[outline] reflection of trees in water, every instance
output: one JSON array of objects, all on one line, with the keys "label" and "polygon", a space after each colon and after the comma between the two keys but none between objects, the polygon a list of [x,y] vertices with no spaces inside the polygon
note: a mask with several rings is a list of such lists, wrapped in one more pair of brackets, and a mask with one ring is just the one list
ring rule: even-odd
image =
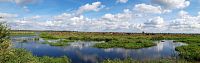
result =
[{"label": "reflection of trees in water", "polygon": [[126,57],[130,57],[130,56],[135,59],[143,60],[147,60],[159,58],[168,58],[177,57],[178,54],[176,53],[175,48],[175,47],[183,45],[179,43],[173,43],[173,41],[169,40],[169,41],[167,40],[163,42],[157,42],[157,46],[150,47],[146,48],[136,49],[128,49],[118,48],[114,48],[104,49],[105,52],[114,52],[120,54],[124,55],[122,56],[126,58]]},{"label": "reflection of trees in water", "polygon": [[72,43],[71,42],[70,47],[76,48],[80,48],[81,49],[85,47],[88,47],[92,45],[91,43],[87,43],[79,42],[73,42],[75,43]]},{"label": "reflection of trees in water", "polygon": [[80,51],[81,50],[76,50],[75,52],[78,57],[82,60],[86,62],[90,62],[94,63],[98,62],[98,55],[96,54],[85,54]]},{"label": "reflection of trees in water", "polygon": [[[173,41],[163,41],[165,42],[161,42],[157,43],[157,46],[150,47],[146,48],[136,49],[130,49],[116,48],[100,49],[96,48],[92,48],[91,46],[96,43],[86,42],[73,42],[69,44],[71,45],[67,46],[59,47],[54,47],[60,50],[62,50],[62,52],[73,52],[74,55],[75,53],[76,58],[80,59],[81,61],[90,62],[94,63],[104,59],[106,58],[104,57],[109,58],[121,58],[121,59],[123,58],[132,57],[133,59],[144,60],[158,59],[164,57],[162,58],[170,57],[170,58],[175,56],[176,58],[177,54],[175,50],[176,45],[177,46],[181,46],[183,44],[181,43],[173,43]],[[22,44],[21,46],[29,46],[33,47],[39,46],[41,47],[40,45],[36,44],[32,44],[25,45]],[[101,54],[105,54],[105,56],[100,56]],[[112,55],[106,55],[107,53],[108,53]],[[50,47],[52,46],[47,46]]]},{"label": "reflection of trees in water", "polygon": [[158,42],[156,47],[155,48],[157,52],[159,52],[163,50],[164,46],[164,43],[166,42]]},{"label": "reflection of trees in water", "polygon": [[129,49],[117,48],[107,48],[109,49],[104,49],[104,52],[113,52],[118,53],[123,55],[121,56],[125,57],[123,58],[130,57],[130,55],[132,52],[133,51]]},{"label": "reflection of trees in water", "polygon": [[83,48],[90,47],[97,43],[103,43],[101,42],[72,42],[72,44],[71,42],[69,46],[74,48],[78,48],[82,49]]},{"label": "reflection of trees in water", "polygon": [[102,43],[100,42],[72,42],[74,43],[70,43],[70,45],[65,47],[63,47],[63,51],[73,51],[77,57],[81,60],[85,62],[90,62],[94,63],[98,62],[99,59],[97,58],[99,57],[96,51],[91,51],[96,53],[92,54],[88,54],[87,52],[85,53],[84,54],[83,49],[85,49],[89,48],[93,45],[97,43]]}]

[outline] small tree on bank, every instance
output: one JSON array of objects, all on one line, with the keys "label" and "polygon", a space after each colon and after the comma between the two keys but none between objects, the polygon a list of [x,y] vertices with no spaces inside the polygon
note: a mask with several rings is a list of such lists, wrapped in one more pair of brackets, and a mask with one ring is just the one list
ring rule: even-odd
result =
[{"label": "small tree on bank", "polygon": [[11,49],[10,46],[11,48],[11,44],[9,38],[10,34],[10,30],[7,26],[6,24],[2,23],[0,23],[0,62],[3,62],[8,60],[7,57],[8,56],[13,53],[11,51],[10,49]]},{"label": "small tree on bank", "polygon": [[10,46],[9,38],[10,34],[10,29],[7,27],[8,26],[3,23],[0,23],[0,50],[3,49],[8,49]]}]

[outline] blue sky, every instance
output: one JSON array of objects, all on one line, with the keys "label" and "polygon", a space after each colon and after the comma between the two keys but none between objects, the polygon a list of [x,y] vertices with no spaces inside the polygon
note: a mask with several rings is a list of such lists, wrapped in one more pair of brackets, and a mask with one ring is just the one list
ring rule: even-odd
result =
[{"label": "blue sky", "polygon": [[79,31],[102,32],[143,32],[141,31],[149,32],[180,33],[200,33],[198,30],[200,29],[200,15],[199,13],[200,9],[199,4],[200,6],[200,1],[198,0],[0,0],[0,15],[1,17],[0,22],[7,22],[13,30],[58,30],[75,31]]}]

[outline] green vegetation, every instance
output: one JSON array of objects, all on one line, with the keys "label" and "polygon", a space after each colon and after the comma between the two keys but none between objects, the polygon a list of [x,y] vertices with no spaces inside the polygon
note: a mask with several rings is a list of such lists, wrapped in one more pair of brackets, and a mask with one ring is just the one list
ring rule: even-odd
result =
[{"label": "green vegetation", "polygon": [[11,48],[11,45],[9,37],[10,37],[10,29],[6,27],[8,26],[3,23],[0,23],[0,63],[70,63],[71,61],[66,57],[55,58],[51,57],[38,57],[34,56],[29,52],[22,49],[15,49]]},{"label": "green vegetation", "polygon": [[65,56],[58,58],[54,58],[46,56],[42,57],[39,57],[39,61],[42,63],[71,63],[71,59],[70,61],[69,58]]},{"label": "green vegetation", "polygon": [[44,56],[45,57],[38,57],[34,56],[29,52],[22,49],[13,49],[10,51],[11,52],[4,55],[1,55],[0,58],[0,63],[70,63],[71,61],[72,60],[68,60],[70,59],[68,58],[64,56],[65,57],[56,58]]},{"label": "green vegetation", "polygon": [[[119,34],[118,32],[118,34],[104,33],[94,33],[78,32],[47,32],[49,33],[45,32],[47,33],[41,33],[40,36],[45,39],[60,39],[75,40],[93,41],[105,41],[105,43],[99,43],[95,45],[94,46],[94,47],[103,48],[115,48],[113,47],[120,48],[139,48],[148,47],[156,45],[157,44],[153,43],[154,42],[150,39],[143,40],[142,38],[138,37],[134,37],[130,35]],[[57,44],[57,43],[53,43],[54,44],[58,45]],[[48,44],[52,45],[52,43],[51,43]],[[61,45],[60,42],[59,45]]]},{"label": "green vegetation", "polygon": [[31,35],[32,36],[36,35],[35,32],[30,32],[26,31],[28,32],[15,31],[11,31],[10,33],[12,33],[9,35],[14,36],[25,36],[29,35],[30,36]]},{"label": "green vegetation", "polygon": [[48,34],[44,32],[40,34],[40,37],[46,39],[44,40],[53,39],[61,39],[63,37],[54,35],[51,34]]},{"label": "green vegetation", "polygon": [[68,42],[72,42],[72,40],[60,40],[56,42],[48,42],[48,41],[41,43],[44,44],[49,44],[51,46],[64,46],[68,45]]},{"label": "green vegetation", "polygon": [[200,61],[200,35],[193,35],[185,37],[178,39],[176,39],[176,42],[181,42],[189,44],[188,45],[184,46],[177,47],[176,49],[180,54],[181,57],[191,61]]},{"label": "green vegetation", "polygon": [[0,23],[0,59],[1,63],[2,63],[7,60],[8,60],[7,57],[8,55],[12,54],[10,47],[11,47],[11,43],[9,42],[9,38],[10,32],[9,31],[10,29],[6,27],[8,26],[3,23]]},{"label": "green vegetation", "polygon": [[179,51],[181,57],[182,57],[188,60],[195,60],[200,61],[200,45],[196,44],[195,45],[193,44],[194,45],[183,46],[177,47],[176,50]]},{"label": "green vegetation", "polygon": [[193,63],[191,62],[187,62],[189,61],[178,59],[180,60],[174,59],[163,59],[157,60],[143,61],[139,61],[129,58],[127,59],[122,60],[118,59],[111,60],[109,59],[105,60],[101,63]]},{"label": "green vegetation", "polygon": [[139,48],[148,47],[156,45],[157,44],[152,44],[152,41],[148,40],[150,41],[144,40],[133,40],[135,41],[130,42],[132,41],[114,41],[103,43],[98,43],[94,45],[94,47],[103,48],[114,48],[112,47],[119,48],[128,48],[126,49],[130,48],[134,49]]}]

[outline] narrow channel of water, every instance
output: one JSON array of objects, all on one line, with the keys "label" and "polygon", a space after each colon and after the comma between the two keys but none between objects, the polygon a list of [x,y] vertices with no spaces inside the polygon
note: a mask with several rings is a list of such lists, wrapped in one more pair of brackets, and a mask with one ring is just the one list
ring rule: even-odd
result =
[{"label": "narrow channel of water", "polygon": [[151,60],[163,58],[177,58],[178,56],[178,52],[175,51],[175,47],[184,45],[186,44],[178,42],[174,42],[171,40],[165,40],[161,42],[157,42],[157,46],[148,47],[148,48],[135,49],[131,49],[115,48],[103,49],[91,47],[93,45],[99,42],[91,42],[83,41],[71,42],[70,45],[66,46],[57,47],[55,46],[51,46],[47,44],[42,44],[40,43],[45,41],[43,40],[37,40],[39,41],[31,40],[27,40],[27,42],[19,42],[20,40],[18,39],[30,39],[36,37],[34,36],[18,36],[16,37],[10,37],[12,38],[12,42],[14,46],[12,47],[17,48],[23,48],[27,50],[32,52],[34,55],[39,56],[47,56],[56,57],[65,56],[69,57],[72,61],[72,63],[94,63],[99,62],[108,58],[113,59],[117,58],[124,59],[128,57],[138,60]]}]

